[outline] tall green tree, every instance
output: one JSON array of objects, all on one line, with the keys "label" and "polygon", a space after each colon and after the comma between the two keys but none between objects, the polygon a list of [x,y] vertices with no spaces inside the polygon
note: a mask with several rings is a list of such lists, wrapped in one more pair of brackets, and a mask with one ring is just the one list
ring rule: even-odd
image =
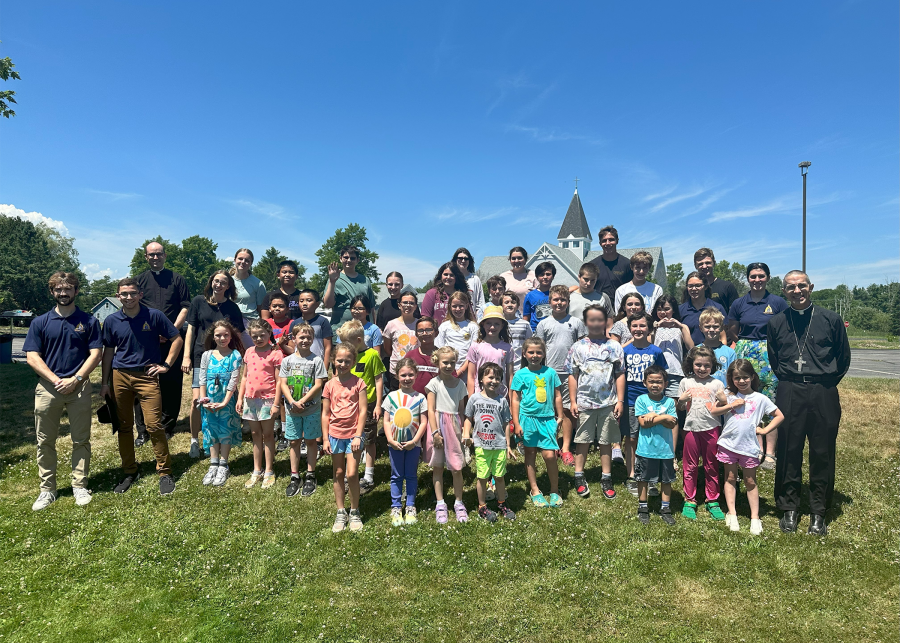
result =
[{"label": "tall green tree", "polygon": [[15,217],[0,216],[0,298],[0,309],[5,310],[19,308],[42,314],[51,308],[54,303],[48,288],[48,277],[59,268],[44,232],[31,222]]},{"label": "tall green tree", "polygon": [[746,265],[736,262],[730,263],[724,260],[717,260],[714,270],[714,274],[717,278],[730,281],[734,284],[737,291],[740,296],[746,294],[749,290],[749,286],[746,277]]},{"label": "tall green tree", "polygon": [[[15,115],[15,111],[9,107],[9,103],[17,104],[15,97],[15,91],[8,90],[0,91],[0,115],[9,118]],[[0,59],[0,78],[4,81],[21,79],[20,74],[12,69],[16,66],[9,57]]]},{"label": "tall green tree", "polygon": [[666,293],[680,300],[681,289],[682,290],[684,286],[683,282],[684,274],[682,263],[675,263],[666,266],[666,279],[667,277]]},{"label": "tall green tree", "polygon": [[350,245],[357,247],[360,251],[360,259],[356,270],[367,277],[374,283],[379,282],[380,276],[375,267],[379,255],[367,248],[367,236],[366,229],[352,222],[344,228],[339,228],[316,252],[318,271],[309,281],[311,287],[323,294],[327,282],[328,268],[329,264],[340,261],[339,252],[341,248]]},{"label": "tall green tree", "polygon": [[[275,288],[277,284],[277,267],[279,263],[289,259],[286,255],[281,254],[281,252],[273,246],[267,249],[262,258],[255,262],[251,272],[256,276],[271,290]],[[303,289],[307,287],[307,283],[305,277],[306,267],[298,262],[298,278],[296,284],[298,289]]]}]

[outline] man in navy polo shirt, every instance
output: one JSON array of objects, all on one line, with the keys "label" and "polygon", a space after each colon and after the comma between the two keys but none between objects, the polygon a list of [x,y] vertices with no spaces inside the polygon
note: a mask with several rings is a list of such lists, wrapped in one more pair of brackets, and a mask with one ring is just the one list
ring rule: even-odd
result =
[{"label": "man in navy polo shirt", "polygon": [[717,278],[714,273],[716,262],[713,251],[705,247],[697,250],[694,255],[694,262],[695,268],[700,274],[705,283],[709,286],[711,293],[711,299],[721,306],[727,314],[732,304],[739,296],[735,285],[730,281]]},{"label": "man in navy polo shirt", "polygon": [[140,304],[142,293],[136,278],[126,278],[118,281],[117,294],[122,303],[122,309],[105,318],[102,334],[104,348],[102,364],[102,383],[101,396],[110,395],[110,377],[119,417],[118,445],[125,476],[113,491],[124,494],[141,476],[135,457],[133,404],[135,397],[139,400],[156,459],[160,494],[169,495],[175,490],[175,483],[171,473],[171,461],[166,436],[162,424],[162,403],[158,377],[171,369],[171,364],[162,361],[159,337],[163,336],[171,340],[169,355],[179,355],[183,342],[177,329],[161,311]]},{"label": "man in navy polo shirt", "polygon": [[32,508],[36,511],[45,508],[55,501],[57,496],[57,460],[56,444],[61,416],[64,410],[68,413],[72,443],[72,486],[76,504],[82,506],[91,502],[91,493],[86,487],[91,453],[90,438],[92,415],[90,374],[100,361],[102,346],[99,323],[94,317],[78,308],[74,303],[80,287],[79,279],[74,273],[56,272],[49,278],[49,288],[57,304],[53,309],[34,320],[30,326],[24,345],[27,362],[40,378],[35,391],[35,423],[37,439],[37,458],[40,480],[40,493]]}]

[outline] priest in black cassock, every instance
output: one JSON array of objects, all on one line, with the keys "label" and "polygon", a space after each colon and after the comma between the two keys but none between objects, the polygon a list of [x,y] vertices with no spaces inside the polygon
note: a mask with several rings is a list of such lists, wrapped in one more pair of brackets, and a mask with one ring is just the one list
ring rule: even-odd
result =
[{"label": "priest in black cassock", "polygon": [[798,528],[804,442],[809,441],[809,501],[811,514],[808,534],[826,536],[825,514],[830,504],[834,488],[836,441],[841,414],[840,400],[837,386],[849,369],[851,357],[849,343],[843,320],[835,312],[812,304],[810,296],[814,286],[805,272],[794,270],[784,277],[784,293],[791,307],[771,317],[767,325],[768,354],[772,370],[779,379],[775,402],[786,418],[779,428],[774,494],[777,508],[784,512],[779,527],[786,533],[795,532]]}]

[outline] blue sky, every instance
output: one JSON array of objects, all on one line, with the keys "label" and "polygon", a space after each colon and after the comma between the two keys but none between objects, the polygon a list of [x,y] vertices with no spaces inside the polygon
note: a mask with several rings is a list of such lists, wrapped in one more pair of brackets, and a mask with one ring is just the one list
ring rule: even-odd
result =
[{"label": "blue sky", "polygon": [[0,124],[0,213],[45,217],[66,226],[90,275],[123,276],[135,246],[157,233],[175,241],[197,233],[213,238],[225,258],[244,245],[260,254],[271,244],[314,269],[314,252],[336,228],[355,221],[366,227],[382,273],[399,268],[416,286],[424,283],[457,246],[466,245],[477,258],[504,253],[515,244],[532,250],[555,238],[571,197],[575,175],[592,232],[611,222],[619,228],[622,247],[662,245],[667,262],[689,262],[696,247],[711,246],[719,259],[767,262],[777,274],[800,266],[801,161],[810,159],[808,267],[818,287],[898,279],[898,5],[884,2],[725,4],[629,3],[133,3],[99,2],[5,3],[0,24],[0,56],[11,56],[23,78],[3,88],[17,90],[17,116]]}]

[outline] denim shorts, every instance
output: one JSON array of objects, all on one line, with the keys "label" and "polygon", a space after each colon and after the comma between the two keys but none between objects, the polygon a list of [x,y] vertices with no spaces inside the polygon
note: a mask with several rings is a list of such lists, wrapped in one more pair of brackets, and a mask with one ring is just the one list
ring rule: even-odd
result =
[{"label": "denim shorts", "polygon": [[[340,439],[329,436],[329,440],[331,448],[333,454],[348,454],[352,453],[352,438],[346,439]],[[365,439],[361,437],[360,444],[360,449],[359,454],[365,447]]]},{"label": "denim shorts", "polygon": [[284,428],[284,432],[286,440],[298,440],[305,439],[310,440],[322,437],[321,418],[321,411],[304,416],[287,413],[285,417]]}]

